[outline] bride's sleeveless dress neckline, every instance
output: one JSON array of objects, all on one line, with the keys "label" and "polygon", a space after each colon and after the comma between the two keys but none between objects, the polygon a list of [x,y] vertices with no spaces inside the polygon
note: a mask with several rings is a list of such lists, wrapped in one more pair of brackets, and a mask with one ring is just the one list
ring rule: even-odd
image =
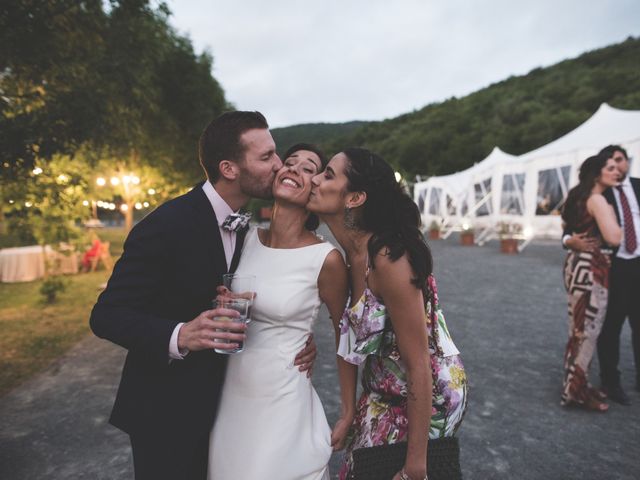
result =
[{"label": "bride's sleeveless dress neckline", "polygon": [[244,351],[230,356],[220,406],[210,439],[208,480],[248,480],[263,479],[294,480],[329,480],[328,463],[331,455],[330,430],[321,402],[309,379],[293,365],[295,355],[303,348],[321,306],[317,285],[318,276],[327,255],[335,247],[325,242],[293,249],[274,249],[261,244],[256,228],[252,229],[247,236],[237,273],[256,275],[256,296],[252,309]]}]

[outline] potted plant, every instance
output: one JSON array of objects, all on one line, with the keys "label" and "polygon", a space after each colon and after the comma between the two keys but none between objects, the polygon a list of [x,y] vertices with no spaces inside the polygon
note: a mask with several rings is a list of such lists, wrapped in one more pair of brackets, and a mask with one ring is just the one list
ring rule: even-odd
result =
[{"label": "potted plant", "polygon": [[466,246],[475,246],[474,239],[474,231],[472,225],[468,223],[464,223],[462,226],[462,230],[460,234],[460,241],[461,245]]},{"label": "potted plant", "polygon": [[436,240],[441,238],[441,224],[435,220],[433,220],[430,225],[428,231],[428,238],[431,240]]},{"label": "potted plant", "polygon": [[520,224],[507,222],[501,222],[498,229],[500,244],[500,249],[501,253],[510,254],[518,254],[518,236],[522,233],[522,228]]}]

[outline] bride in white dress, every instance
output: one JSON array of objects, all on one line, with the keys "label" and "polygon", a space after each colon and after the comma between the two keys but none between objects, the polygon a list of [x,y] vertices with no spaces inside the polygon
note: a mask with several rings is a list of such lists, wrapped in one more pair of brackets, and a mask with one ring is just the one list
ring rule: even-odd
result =
[{"label": "bride in white dress", "polygon": [[[346,267],[340,253],[329,243],[323,241],[305,227],[305,222],[318,224],[316,218],[310,219],[305,207],[310,194],[312,177],[324,168],[326,162],[320,152],[311,145],[299,144],[288,150],[282,169],[277,174],[273,188],[275,203],[269,230],[253,229],[247,235],[237,273],[256,275],[256,292],[243,353],[230,355],[219,411],[210,437],[208,480],[253,480],[262,479],[285,480],[330,480],[328,464],[333,449],[342,449],[349,424],[339,420],[332,434],[319,398],[308,377],[293,366],[295,355],[304,345],[323,301],[327,306],[339,339],[338,325],[347,297],[348,289]],[[344,418],[352,418],[355,401],[355,369],[337,356]]]}]

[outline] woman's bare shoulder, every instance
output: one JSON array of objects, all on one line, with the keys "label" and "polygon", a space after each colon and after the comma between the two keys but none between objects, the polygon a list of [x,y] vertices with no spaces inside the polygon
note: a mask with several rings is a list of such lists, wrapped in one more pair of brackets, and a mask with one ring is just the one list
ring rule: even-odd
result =
[{"label": "woman's bare shoulder", "polygon": [[605,207],[608,203],[605,197],[600,193],[592,193],[587,200],[586,205],[590,213],[593,213],[593,211]]},{"label": "woman's bare shoulder", "polygon": [[399,279],[408,278],[413,274],[411,266],[408,257],[406,253],[396,259],[392,259],[389,250],[385,247],[375,254],[373,267],[370,274],[375,282],[379,284],[396,283]]}]

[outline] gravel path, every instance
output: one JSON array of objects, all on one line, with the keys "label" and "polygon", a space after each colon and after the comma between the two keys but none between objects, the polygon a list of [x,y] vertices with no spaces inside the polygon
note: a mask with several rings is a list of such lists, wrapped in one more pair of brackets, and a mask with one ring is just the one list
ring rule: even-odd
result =
[{"label": "gravel path", "polygon": [[[628,325],[623,331],[621,364],[624,386],[634,402],[629,408],[614,403],[606,415],[559,407],[562,358],[566,337],[566,304],[561,275],[564,253],[556,242],[535,242],[518,256],[501,255],[495,242],[481,247],[460,247],[456,238],[432,243],[441,300],[452,336],[461,352],[470,378],[470,403],[460,434],[464,477],[468,480],[510,479],[527,480],[639,479],[640,463],[636,454],[640,426],[640,394],[634,390],[634,372]],[[48,369],[0,399],[0,478],[13,480],[50,479],[116,479],[133,478],[128,438],[107,423],[125,352],[107,342],[89,336]],[[339,397],[333,355],[333,332],[324,310],[315,331],[320,353],[313,379],[331,423],[337,418]],[[334,454],[331,471],[336,472],[340,457]],[[597,380],[597,360],[593,360],[592,379]]]}]

